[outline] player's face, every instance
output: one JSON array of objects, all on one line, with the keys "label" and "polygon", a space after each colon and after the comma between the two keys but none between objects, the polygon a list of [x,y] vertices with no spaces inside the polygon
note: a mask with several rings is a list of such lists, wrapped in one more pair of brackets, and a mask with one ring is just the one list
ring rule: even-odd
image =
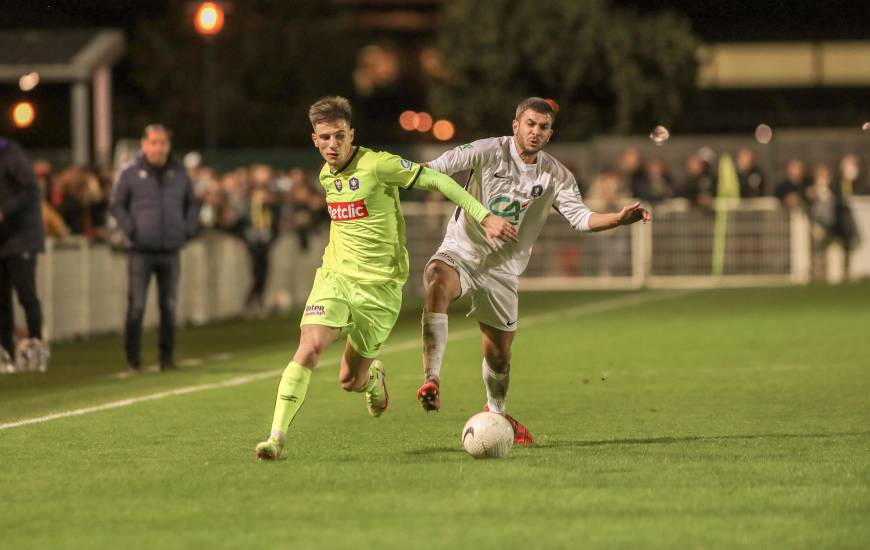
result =
[{"label": "player's face", "polygon": [[540,151],[549,141],[553,133],[551,116],[548,114],[539,113],[531,109],[528,109],[521,114],[519,118],[513,121],[513,131],[518,148],[521,153],[529,154],[533,155]]},{"label": "player's face", "polygon": [[150,130],[141,141],[141,148],[144,156],[148,163],[154,166],[163,166],[167,161],[171,148],[171,144],[167,133],[161,130]]},{"label": "player's face", "polygon": [[354,132],[345,119],[335,121],[316,123],[312,137],[315,146],[329,166],[334,169],[341,168],[351,157]]}]

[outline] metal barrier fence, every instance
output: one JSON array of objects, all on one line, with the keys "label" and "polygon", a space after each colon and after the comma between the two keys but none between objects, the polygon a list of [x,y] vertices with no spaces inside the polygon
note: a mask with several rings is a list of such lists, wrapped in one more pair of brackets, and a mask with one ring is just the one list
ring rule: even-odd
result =
[{"label": "metal barrier fence", "polygon": [[[66,239],[62,241],[48,241],[46,252],[38,259],[37,286],[42,303],[46,333],[52,340],[67,340],[95,334],[122,331],[126,309],[127,273],[126,255],[103,244],[91,244],[83,239]],[[238,239],[222,233],[208,233],[194,240],[183,249],[181,256],[181,272],[176,319],[179,324],[201,324],[244,315],[246,296],[251,282],[249,257],[245,245]],[[302,250],[295,235],[285,235],[275,244],[267,291],[272,307],[286,308],[304,301],[310,289],[312,275],[318,264],[328,233],[324,231],[313,237],[310,251]],[[157,326],[158,319],[156,284],[152,283],[146,308],[145,327]],[[17,308],[16,319],[21,325],[24,313]]]},{"label": "metal barrier fence", "polygon": [[[721,276],[712,276],[715,212],[690,208],[686,201],[675,200],[655,206],[651,225],[637,224],[599,233],[580,233],[573,229],[554,211],[535,246],[527,269],[521,281],[521,288],[528,290],[661,287],[670,286],[719,286],[802,283],[808,280],[810,256],[809,221],[802,211],[788,212],[775,199],[763,198],[740,202],[728,211],[723,271]],[[427,259],[439,244],[453,206],[424,203],[404,205],[408,232],[408,247],[411,254],[412,275],[407,286],[411,292],[422,292],[421,273]],[[593,211],[602,205],[589,204]]]},{"label": "metal barrier fence", "polygon": [[[758,199],[741,202],[728,212],[722,275],[712,276],[714,213],[692,209],[678,200],[655,206],[652,225],[637,224],[602,233],[578,233],[555,213],[538,240],[520,288],[534,290],[569,289],[802,284],[814,276],[831,280],[846,276],[838,266],[844,256],[833,250],[814,254],[811,223],[803,211],[786,211],[773,199]],[[38,264],[37,283],[45,314],[46,334],[56,341],[122,330],[126,304],[126,256],[103,245],[74,239],[50,242]],[[250,284],[250,262],[243,242],[223,233],[209,233],[198,238],[183,249],[177,322],[199,324],[245,315],[245,300]],[[312,236],[309,249],[302,249],[295,234],[284,235],[274,246],[267,293],[269,306],[280,309],[304,304],[329,233],[325,230]],[[453,208],[448,202],[408,202],[404,204],[411,272],[405,291],[410,295],[423,295],[422,270],[440,243]],[[850,278],[870,276],[870,197],[851,201],[856,223],[863,237],[860,247],[851,252]],[[152,285],[145,318],[146,327],[157,324],[156,290]],[[20,309],[16,316],[20,324],[23,318]]]}]

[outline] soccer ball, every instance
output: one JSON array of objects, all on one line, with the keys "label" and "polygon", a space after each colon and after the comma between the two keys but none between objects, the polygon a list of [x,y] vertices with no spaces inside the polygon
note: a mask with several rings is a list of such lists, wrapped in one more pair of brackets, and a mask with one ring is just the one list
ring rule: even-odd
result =
[{"label": "soccer ball", "polygon": [[481,412],[471,417],[464,426],[461,437],[465,450],[475,458],[503,458],[509,455],[513,445],[514,435],[512,425],[501,415],[490,412]]}]

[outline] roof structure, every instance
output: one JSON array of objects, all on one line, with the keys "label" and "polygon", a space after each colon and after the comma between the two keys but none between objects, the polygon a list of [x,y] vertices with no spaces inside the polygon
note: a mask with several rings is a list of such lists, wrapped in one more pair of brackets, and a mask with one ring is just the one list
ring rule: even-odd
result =
[{"label": "roof structure", "polygon": [[12,30],[0,30],[0,82],[18,82],[21,76],[33,72],[38,73],[40,82],[70,83],[72,88],[71,98],[72,106],[71,135],[72,157],[75,163],[86,164],[91,161],[89,90],[93,91],[93,122],[97,162],[106,163],[111,155],[111,66],[123,55],[125,44],[124,32],[116,29],[16,29]]},{"label": "roof structure", "polygon": [[44,81],[69,81],[90,79],[94,70],[102,65],[112,65],[124,51],[124,35],[122,31],[110,29],[41,29],[37,30],[0,30],[0,81],[17,81],[22,74],[34,71],[40,73],[40,79]]}]

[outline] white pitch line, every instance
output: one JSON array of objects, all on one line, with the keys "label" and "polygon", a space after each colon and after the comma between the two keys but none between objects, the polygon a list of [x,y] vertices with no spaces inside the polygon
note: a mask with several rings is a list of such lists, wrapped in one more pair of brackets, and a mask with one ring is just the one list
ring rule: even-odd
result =
[{"label": "white pitch line", "polygon": [[[134,397],[98,405],[0,424],[0,431],[60,419],[120,408],[144,402],[216,389],[237,386],[260,380],[276,377],[282,373],[284,369],[275,369],[222,381],[185,387],[138,397]],[[564,309],[554,312],[530,316],[522,320],[522,326],[527,327],[584,315],[599,313],[635,306],[682,296],[697,291],[668,291],[666,292],[633,294]],[[419,347],[420,343],[417,338],[386,347],[381,355],[411,350]],[[479,329],[475,328],[450,333],[450,340],[454,341],[479,336]]]}]

